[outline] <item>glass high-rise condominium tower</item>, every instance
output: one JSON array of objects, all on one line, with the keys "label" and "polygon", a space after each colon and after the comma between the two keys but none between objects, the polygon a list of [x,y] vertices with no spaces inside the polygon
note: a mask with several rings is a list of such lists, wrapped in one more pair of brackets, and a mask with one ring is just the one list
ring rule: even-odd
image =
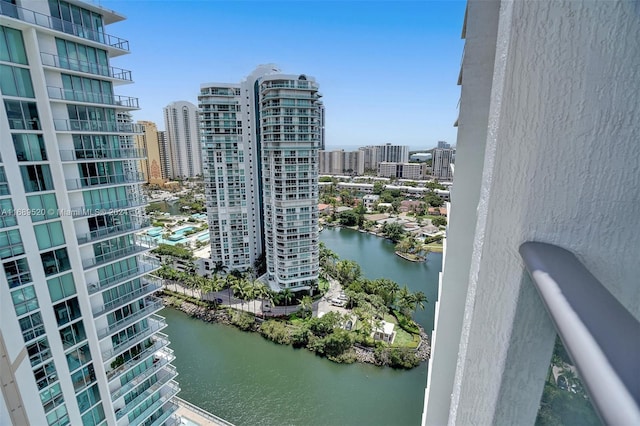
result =
[{"label": "glass high-rise condominium tower", "polygon": [[315,285],[318,278],[318,151],[322,143],[321,115],[323,110],[317,83],[309,76],[284,74],[274,65],[261,65],[241,84],[209,83],[201,85],[199,100],[201,134],[206,192],[211,234],[212,259],[229,269],[246,270],[255,266],[263,255],[266,262],[266,278],[273,289],[306,289]]},{"label": "glass high-rise condominium tower", "polygon": [[67,424],[156,425],[176,421],[172,416],[176,408],[171,399],[179,390],[166,335],[160,332],[167,324],[156,314],[163,306],[153,295],[160,283],[149,274],[160,266],[145,255],[155,245],[136,234],[149,225],[142,211],[146,202],[141,192],[138,163],[145,155],[131,141],[142,130],[131,122],[128,112],[138,107],[138,99],[116,95],[118,86],[132,82],[131,72],[111,66],[111,58],[129,53],[128,41],[105,33],[105,25],[125,18],[87,2],[58,0],[40,1],[0,1],[0,325],[0,375],[3,397],[0,401],[0,424],[63,425]]}]

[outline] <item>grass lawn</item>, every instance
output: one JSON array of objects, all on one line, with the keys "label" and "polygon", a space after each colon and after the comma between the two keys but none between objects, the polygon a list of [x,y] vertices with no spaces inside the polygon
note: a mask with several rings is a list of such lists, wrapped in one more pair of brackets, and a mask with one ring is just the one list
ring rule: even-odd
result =
[{"label": "grass lawn", "polygon": [[431,243],[423,246],[432,252],[436,252],[440,253],[443,252],[443,245],[440,243]]},{"label": "grass lawn", "polygon": [[389,314],[385,314],[385,321],[395,324],[394,330],[396,334],[392,347],[405,347],[416,348],[420,341],[419,335],[415,335],[408,332],[399,327],[397,319],[393,316]]},{"label": "grass lawn", "polygon": [[394,330],[396,332],[396,336],[394,342],[391,346],[394,347],[403,347],[416,348],[420,341],[419,335],[414,335],[407,332],[399,327],[395,327]]}]

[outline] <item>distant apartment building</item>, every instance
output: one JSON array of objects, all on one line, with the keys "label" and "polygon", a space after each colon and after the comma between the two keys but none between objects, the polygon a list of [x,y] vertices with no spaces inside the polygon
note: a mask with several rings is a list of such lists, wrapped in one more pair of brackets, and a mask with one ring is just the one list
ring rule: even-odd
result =
[{"label": "distant apartment building", "polygon": [[230,269],[244,270],[252,267],[261,256],[265,257],[267,268],[266,279],[272,289],[305,289],[316,285],[318,277],[318,152],[321,140],[321,102],[317,84],[313,78],[300,74],[283,74],[276,65],[261,65],[240,84],[220,83],[202,83],[198,99],[204,151],[204,174],[211,239],[211,254],[213,262],[220,262]]},{"label": "distant apartment building", "polygon": [[453,174],[452,175],[451,165],[453,162],[454,149],[449,149],[437,148],[433,150],[432,171],[432,175],[435,179],[444,180],[448,180],[452,178]]},{"label": "distant apartment building", "polygon": [[444,149],[450,149],[451,147],[451,145],[445,141],[438,141],[437,146],[437,148]]},{"label": "distant apartment building", "polygon": [[363,158],[365,169],[376,171],[380,162],[390,162],[405,163],[409,161],[409,146],[393,145],[389,143],[388,144],[375,146],[365,146],[358,149],[364,152],[364,158]]},{"label": "distant apartment building", "polygon": [[134,135],[141,133],[140,126],[132,122],[130,111],[138,108],[138,98],[116,95],[120,86],[132,83],[132,72],[114,67],[111,58],[129,53],[129,41],[105,33],[105,25],[125,19],[122,15],[89,2],[56,0],[42,1],[0,1],[0,237],[0,425],[155,425],[180,423],[172,397],[180,390],[167,336],[161,332],[168,324],[158,313],[164,306],[153,294],[161,288],[160,281],[149,274],[161,265],[147,256],[156,244],[138,234],[150,224],[143,214],[146,201],[140,184],[144,181],[137,168],[143,153],[135,147]]},{"label": "distant apartment building", "polygon": [[155,123],[148,121],[138,121],[138,124],[143,128],[143,133],[135,136],[137,148],[145,151],[147,155],[145,159],[141,160],[140,165],[144,178],[148,184],[157,185],[163,185],[166,181],[162,173],[162,160],[160,154],[160,146],[157,127]]},{"label": "distant apartment building", "polygon": [[164,108],[165,131],[169,148],[170,162],[170,176],[172,179],[181,178],[190,178],[202,174],[202,156],[198,124],[197,107],[190,102],[182,101],[178,101],[170,104]]},{"label": "distant apartment building", "polygon": [[159,151],[160,165],[162,177],[163,179],[167,180],[171,179],[171,151],[167,137],[166,131],[159,131],[157,132]]},{"label": "distant apartment building", "polygon": [[377,147],[371,146],[364,147],[359,147],[359,151],[363,152],[363,157],[364,169],[368,171],[376,171],[378,162],[378,151]]},{"label": "distant apartment building", "polygon": [[320,150],[319,153],[319,174],[338,175],[346,174],[349,175],[360,175],[364,174],[364,152],[359,150],[357,151],[346,151],[342,150],[324,151]]},{"label": "distant apartment building", "polygon": [[425,163],[407,163],[385,162],[381,162],[378,166],[378,176],[383,177],[407,179],[420,180],[424,179],[426,176],[427,167]]}]

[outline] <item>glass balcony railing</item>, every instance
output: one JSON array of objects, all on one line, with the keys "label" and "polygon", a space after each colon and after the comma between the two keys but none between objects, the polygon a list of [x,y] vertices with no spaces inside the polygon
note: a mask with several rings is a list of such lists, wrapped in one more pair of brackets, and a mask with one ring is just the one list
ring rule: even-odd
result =
[{"label": "glass balcony railing", "polygon": [[144,307],[122,319],[98,331],[98,338],[103,339],[120,331],[146,317],[158,311],[163,308],[162,300],[155,297],[149,296],[145,298]]},{"label": "glass balcony railing", "polygon": [[[157,400],[131,422],[131,424],[141,424],[143,423],[176,395],[180,390],[178,383],[172,380],[166,384],[165,384],[159,392],[160,396]],[[120,424],[126,423],[120,418],[116,421]],[[144,397],[141,401],[148,399],[154,391],[145,398]]]},{"label": "glass balcony railing", "polygon": [[125,282],[132,280],[159,269],[161,265],[157,259],[146,256],[138,258],[138,267],[125,271],[96,283],[89,283],[87,286],[90,294],[93,294],[99,291],[103,291]]},{"label": "glass balcony railing", "polygon": [[123,374],[132,368],[133,368],[157,352],[158,356],[169,357],[173,357],[173,351],[167,347],[170,343],[166,334],[158,332],[150,337],[152,343],[146,346],[145,349],[129,359],[123,364],[114,369],[108,370],[107,373],[107,378],[110,382],[118,378]]},{"label": "glass balcony railing", "polygon": [[138,231],[145,228],[150,227],[151,223],[148,218],[132,218],[132,221],[127,223],[123,223],[113,226],[100,228],[85,234],[78,235],[77,238],[78,244],[81,245],[120,235]]},{"label": "glass balcony railing", "polygon": [[96,187],[105,186],[129,184],[140,183],[145,181],[143,173],[126,173],[128,174],[115,175],[95,176],[85,177],[74,179],[67,179],[66,182],[67,190],[69,191],[85,189]]},{"label": "glass balcony railing", "polygon": [[146,339],[167,326],[165,319],[162,317],[154,314],[147,318],[148,325],[146,328],[142,329],[135,333],[128,336],[124,339],[121,340],[111,348],[103,351],[102,356],[105,363],[123,352]]},{"label": "glass balcony railing", "polygon": [[98,203],[91,205],[72,207],[70,212],[72,217],[75,219],[99,215],[119,213],[123,210],[133,209],[144,206],[148,204],[145,197],[138,198],[135,198],[122,200],[118,200],[102,203]]},{"label": "glass balcony railing", "polygon": [[[166,352],[158,353],[154,356],[153,365],[142,372],[116,390],[111,393],[111,399],[114,401],[123,396],[130,391],[143,382],[149,377],[171,363],[175,358],[173,351],[169,350]],[[170,366],[172,368],[176,367]]]},{"label": "glass balcony railing", "polygon": [[145,236],[135,236],[132,244],[127,246],[85,259],[82,262],[84,270],[85,269],[93,268],[125,257],[129,257],[140,253],[148,251],[157,247],[157,242],[152,238]]},{"label": "glass balcony railing", "polygon": [[108,302],[94,310],[93,313],[94,318],[119,308],[136,300],[137,299],[150,295],[159,290],[162,286],[161,280],[156,277],[149,276],[141,279],[142,286],[126,293],[119,297]]},{"label": "glass balcony railing", "polygon": [[0,14],[6,16],[53,30],[59,31],[114,48],[126,51],[129,51],[129,44],[127,40],[85,27],[74,23],[17,6],[5,1],[0,1]]},{"label": "glass balcony railing", "polygon": [[162,409],[162,414],[155,419],[153,421],[149,426],[159,426],[164,424],[166,426],[170,426],[178,423],[173,423],[176,421],[176,417],[172,417],[173,413],[177,411],[179,407],[178,405],[170,401],[164,405]]},{"label": "glass balcony railing", "polygon": [[150,415],[160,407],[165,402],[178,392],[179,388],[175,382],[172,382],[172,379],[177,376],[177,372],[174,368],[170,369],[166,368],[162,370],[156,375],[157,381],[147,389],[132,400],[123,407],[115,410],[118,421],[151,396],[157,391],[162,389],[161,393],[162,397],[160,398],[146,410],[137,417],[143,418]]},{"label": "glass balcony railing", "polygon": [[143,126],[135,123],[124,123],[112,121],[84,120],[74,119],[54,119],[54,126],[56,131],[60,131],[77,132],[75,131],[90,132],[119,133],[125,133],[142,134],[144,129]]},{"label": "glass balcony railing", "polygon": [[41,58],[43,66],[53,67],[67,70],[74,71],[96,75],[103,77],[109,77],[113,79],[128,82],[132,81],[131,71],[122,69],[115,67],[68,58],[64,58],[50,53],[41,52]]},{"label": "glass balcony railing", "polygon": [[86,149],[64,150],[59,150],[62,161],[73,161],[71,162],[89,160],[103,160],[142,159],[146,158],[146,151],[143,149],[131,148],[103,149],[97,148],[95,149]]},{"label": "glass balcony railing", "polygon": [[57,99],[62,100],[88,103],[109,105],[114,106],[120,109],[139,109],[139,105],[138,98],[102,93],[96,93],[77,90],[71,90],[58,87],[48,86],[47,88],[48,94],[50,99]]}]

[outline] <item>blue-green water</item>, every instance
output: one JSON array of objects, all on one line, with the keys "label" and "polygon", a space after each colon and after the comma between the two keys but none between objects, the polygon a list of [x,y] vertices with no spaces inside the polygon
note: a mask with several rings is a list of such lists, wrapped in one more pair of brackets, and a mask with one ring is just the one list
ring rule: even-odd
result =
[{"label": "blue-green water", "polygon": [[[215,324],[208,324],[171,309],[162,311],[169,325],[166,329],[177,357],[174,362],[179,372],[178,380],[182,388],[181,397],[238,425],[416,425],[420,423],[426,378],[426,362],[416,369],[405,371],[360,364],[340,365],[314,355],[307,351],[274,344],[255,334],[245,333],[231,327]],[[426,310],[417,314],[416,318],[429,333],[432,327],[438,273],[441,265],[441,254],[431,254],[427,264],[413,263],[401,259],[393,254],[393,246],[383,239],[349,230],[327,229],[321,233],[321,240],[342,257],[357,260],[368,278],[387,277],[407,286],[414,291],[421,290],[430,298]]]}]

